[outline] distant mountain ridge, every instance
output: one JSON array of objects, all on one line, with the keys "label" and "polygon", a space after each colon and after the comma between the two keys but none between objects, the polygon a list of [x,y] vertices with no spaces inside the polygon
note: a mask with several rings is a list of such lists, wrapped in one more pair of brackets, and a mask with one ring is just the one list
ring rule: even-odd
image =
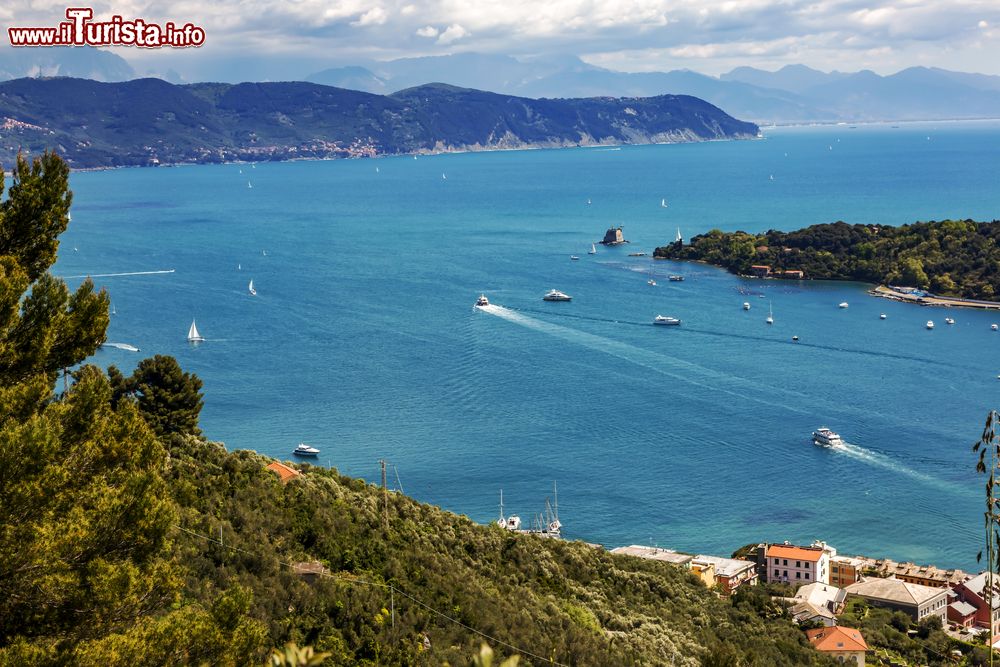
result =
[{"label": "distant mountain ridge", "polygon": [[379,92],[392,91],[432,79],[504,93],[534,97],[653,96],[666,93],[692,95],[713,103],[732,115],[762,123],[781,122],[909,120],[1000,117],[1000,77],[915,66],[885,77],[867,70],[853,73],[823,72],[801,65],[789,65],[773,72],[742,66],[716,78],[688,70],[663,72],[625,73],[597,67],[571,57],[518,60],[510,57],[479,54],[458,54],[449,56],[401,59],[383,62],[372,61],[320,71],[306,77],[309,81]]},{"label": "distant mountain ridge", "polygon": [[537,100],[438,84],[423,85],[386,96],[304,82],[176,85],[157,79],[141,79],[120,83],[99,83],[81,78],[17,79],[0,84],[0,161],[9,166],[20,149],[32,153],[55,148],[73,167],[95,167],[357,156],[419,152],[617,144],[661,143],[756,137],[757,125],[735,119],[708,102],[689,96],[664,95],[647,98],[609,98]]}]

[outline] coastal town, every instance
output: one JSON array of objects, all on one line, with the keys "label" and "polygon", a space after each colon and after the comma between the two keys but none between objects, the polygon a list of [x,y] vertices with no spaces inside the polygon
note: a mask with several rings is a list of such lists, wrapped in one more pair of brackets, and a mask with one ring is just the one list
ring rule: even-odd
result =
[{"label": "coastal town", "polygon": [[664,562],[688,571],[708,587],[727,597],[745,587],[777,583],[795,591],[790,595],[775,596],[788,610],[794,621],[804,628],[811,644],[818,650],[842,662],[863,667],[871,651],[860,630],[842,625],[839,621],[852,600],[907,615],[913,624],[929,622],[935,616],[949,635],[961,640],[987,642],[995,648],[1000,647],[1000,582],[989,582],[989,572],[971,574],[959,569],[943,569],[935,566],[840,554],[835,547],[821,541],[802,546],[786,542],[779,543],[761,543],[744,547],[728,558],[701,554],[689,554],[655,546],[630,545],[611,549],[611,553]]}]

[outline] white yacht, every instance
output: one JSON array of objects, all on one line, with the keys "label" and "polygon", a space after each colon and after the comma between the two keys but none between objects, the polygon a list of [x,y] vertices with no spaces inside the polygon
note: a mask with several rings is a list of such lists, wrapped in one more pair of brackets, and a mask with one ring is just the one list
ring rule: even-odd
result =
[{"label": "white yacht", "polygon": [[321,450],[303,443],[299,443],[293,451],[293,454],[298,456],[317,457]]},{"label": "white yacht", "polygon": [[516,515],[512,515],[508,517],[504,515],[503,504],[503,499],[502,488],[500,494],[500,512],[498,520],[495,522],[497,526],[506,530],[515,531],[519,530],[521,523],[520,517]]},{"label": "white yacht", "polygon": [[487,297],[482,293],[475,303],[475,307],[481,307],[490,306],[489,302]]},{"label": "white yacht", "polygon": [[929,329],[933,329],[934,327],[934,323],[932,320],[928,320],[926,324],[926,328]]},{"label": "white yacht", "polygon": [[843,442],[840,435],[825,427],[821,427],[812,433],[814,444],[822,446],[833,447],[841,446]]},{"label": "white yacht", "polygon": [[849,306],[848,302],[840,302],[842,303],[838,304],[839,308],[845,309],[849,307]]},{"label": "white yacht", "polygon": [[881,313],[880,315],[880,319],[883,320],[884,320],[888,317],[887,316],[885,313]]},{"label": "white yacht", "polygon": [[571,260],[575,261],[579,260],[579,257],[575,255],[571,255],[570,258]]},{"label": "white yacht", "polygon": [[545,301],[565,301],[567,302],[572,300],[572,297],[562,292],[555,289],[551,289],[550,291],[545,294],[542,298]]},{"label": "white yacht", "polygon": [[743,310],[747,311],[750,310],[750,303],[748,302],[743,302]]},{"label": "white yacht", "polygon": [[192,323],[189,329],[187,336],[187,340],[192,343],[197,342],[202,342],[206,340],[202,337],[195,324],[195,320],[192,320]]},{"label": "white yacht", "polygon": [[591,248],[588,252],[588,254],[593,255],[597,254],[596,247],[596,246],[593,242]]},{"label": "white yacht", "polygon": [[654,325],[660,325],[677,326],[681,324],[681,320],[673,317],[658,315],[656,315],[653,321]]},{"label": "white yacht", "polygon": [[949,318],[945,318],[946,325],[947,324],[951,325],[955,324],[955,320],[953,318],[947,317]]}]

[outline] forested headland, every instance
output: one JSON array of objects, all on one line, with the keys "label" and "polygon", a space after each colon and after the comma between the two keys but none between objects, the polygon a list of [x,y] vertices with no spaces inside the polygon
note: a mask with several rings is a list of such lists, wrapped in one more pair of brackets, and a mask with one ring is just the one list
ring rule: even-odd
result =
[{"label": "forested headland", "polygon": [[916,223],[900,226],[849,224],[842,221],[815,225],[793,232],[771,231],[755,234],[740,231],[727,233],[716,229],[690,239],[690,244],[672,243],[655,249],[654,257],[663,259],[696,260],[719,266],[741,275],[752,275],[752,266],[768,266],[773,276],[788,271],[802,271],[806,279],[850,280],[922,288],[939,295],[996,301],[1000,298],[1000,221],[946,220]]}]

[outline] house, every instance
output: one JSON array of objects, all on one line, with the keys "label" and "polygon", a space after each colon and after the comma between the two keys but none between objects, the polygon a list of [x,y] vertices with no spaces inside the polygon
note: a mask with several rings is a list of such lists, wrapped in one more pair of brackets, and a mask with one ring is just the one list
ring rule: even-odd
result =
[{"label": "house", "polygon": [[682,566],[688,568],[694,556],[677,552],[673,550],[639,545],[630,545],[612,549],[610,553],[621,555],[625,555],[666,562]]},{"label": "house", "polygon": [[265,467],[269,470],[277,474],[283,484],[301,475],[301,472],[291,467],[276,461],[274,461]]},{"label": "house", "polygon": [[829,584],[829,564],[832,551],[820,543],[809,547],[803,547],[786,544],[774,544],[769,546],[766,551],[767,573],[767,581],[800,584],[819,582]]},{"label": "house", "polygon": [[990,629],[992,636],[991,644],[1000,639],[1000,630],[1000,578],[995,575],[992,584],[992,601],[993,605],[992,624],[990,618],[990,605],[988,596],[987,573],[984,572],[955,586],[953,590],[957,594],[959,601],[966,603],[976,609],[974,623],[977,627]]},{"label": "house", "polygon": [[801,270],[784,270],[782,276],[788,279],[804,279],[804,272]]},{"label": "house", "polygon": [[961,600],[957,600],[948,605],[947,612],[947,618],[949,622],[960,627],[971,628],[976,624],[977,608],[970,604]]},{"label": "house", "polygon": [[790,604],[789,611],[795,621],[799,623],[807,621],[819,622],[828,627],[836,625],[836,616],[843,611],[846,594],[841,588],[817,582],[810,584],[806,584],[797,590],[795,597],[783,599]]},{"label": "house", "polygon": [[927,566],[922,566],[909,562],[898,563],[887,559],[878,561],[875,564],[880,576],[885,577],[894,577],[911,583],[940,588],[951,588],[970,578],[969,574],[959,569],[944,569],[938,568],[933,565]]},{"label": "house", "polygon": [[696,564],[704,566],[709,564],[714,566],[715,579],[726,595],[731,594],[740,587],[744,585],[754,585],[757,581],[756,563],[751,561],[702,555],[697,555],[692,562],[692,567]]},{"label": "house", "polygon": [[771,272],[771,267],[767,265],[751,265],[751,275],[757,277],[764,278],[769,276]]},{"label": "house", "polygon": [[293,572],[307,583],[312,584],[319,578],[327,574],[327,568],[319,561],[298,562],[292,565]]},{"label": "house", "polygon": [[809,629],[806,634],[809,641],[815,649],[844,664],[854,663],[858,667],[865,667],[865,654],[868,648],[863,636],[859,630],[840,626]]},{"label": "house", "polygon": [[901,611],[911,616],[914,621],[920,621],[929,616],[938,616],[945,624],[949,599],[949,590],[910,583],[896,578],[873,578],[866,578],[845,588],[848,595],[864,598],[871,605]]},{"label": "house", "polygon": [[690,571],[698,577],[707,588],[711,588],[715,586],[717,582],[715,565],[711,563],[695,559],[689,564]]},{"label": "house", "polygon": [[863,570],[866,565],[866,561],[862,559],[846,556],[836,556],[831,558],[830,567],[830,584],[843,588],[857,582],[860,578]]}]

